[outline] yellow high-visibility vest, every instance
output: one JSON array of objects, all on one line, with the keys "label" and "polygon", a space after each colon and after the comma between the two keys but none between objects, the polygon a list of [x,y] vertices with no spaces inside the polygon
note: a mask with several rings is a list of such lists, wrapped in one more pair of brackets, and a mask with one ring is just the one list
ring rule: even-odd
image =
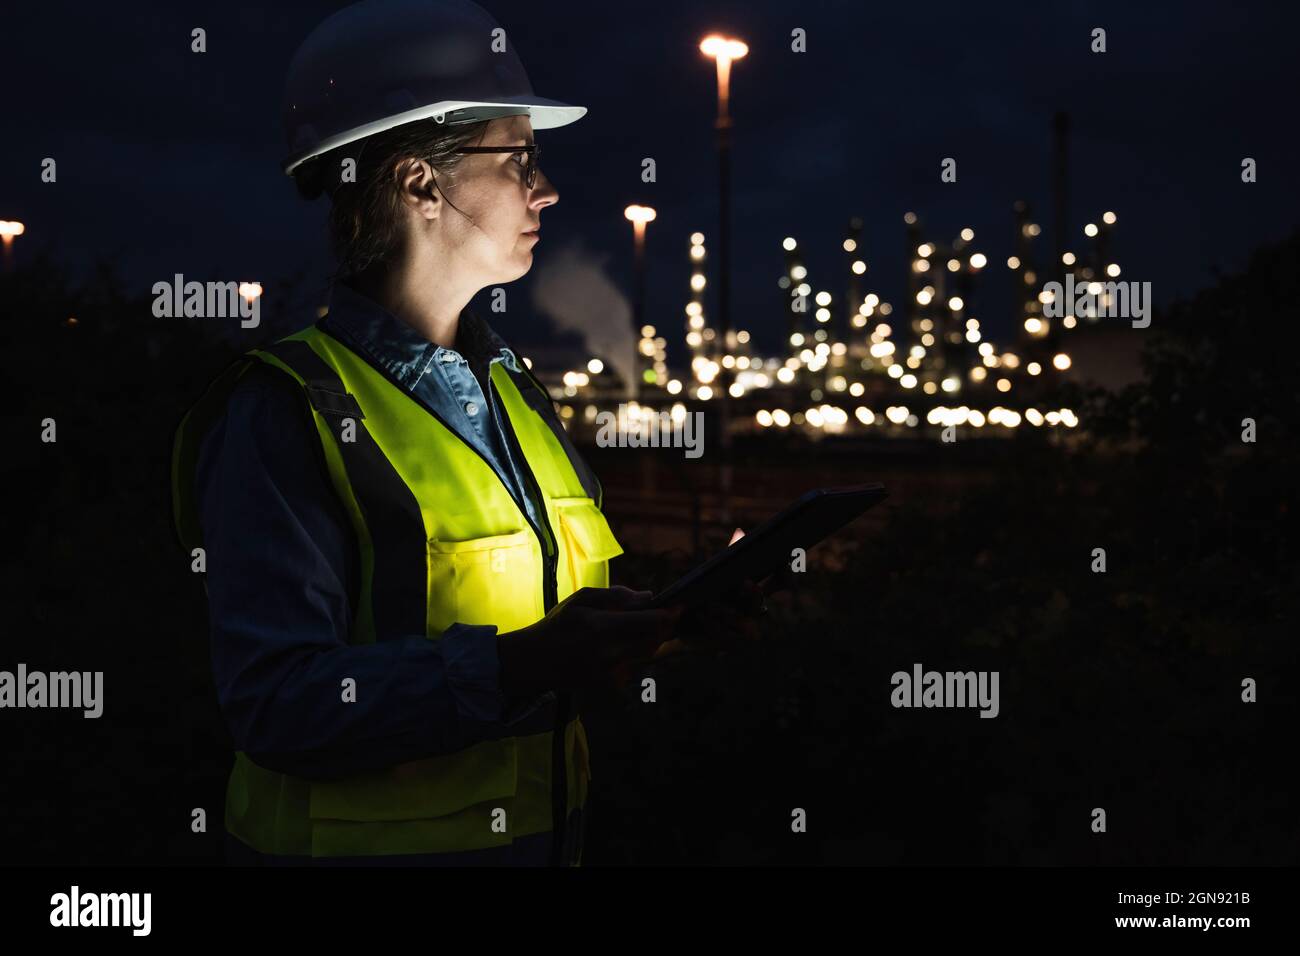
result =
[{"label": "yellow high-visibility vest", "polygon": [[[235,382],[259,361],[290,376],[304,390],[329,478],[353,524],[360,551],[360,588],[350,638],[355,644],[422,633],[434,641],[453,623],[495,625],[500,635],[534,624],[554,605],[582,586],[608,587],[608,559],[623,552],[600,509],[601,487],[567,438],[545,389],[526,371],[515,373],[499,362],[490,365],[490,378],[523,453],[534,492],[544,504],[544,526],[535,526],[487,461],[426,406],[318,324],[242,356],[222,374],[180,422],[173,451],[173,507],[178,536],[186,551],[203,546],[195,490],[195,467],[203,436],[222,411]],[[546,694],[547,705],[509,729],[515,734],[477,743],[463,750],[329,781],[308,780],[268,770],[238,751],[227,789],[225,824],[231,834],[261,853],[324,858],[505,851],[516,838],[554,831],[556,863],[580,863],[582,819],[590,776],[586,733],[566,694]],[[491,862],[493,852],[470,854]]]}]

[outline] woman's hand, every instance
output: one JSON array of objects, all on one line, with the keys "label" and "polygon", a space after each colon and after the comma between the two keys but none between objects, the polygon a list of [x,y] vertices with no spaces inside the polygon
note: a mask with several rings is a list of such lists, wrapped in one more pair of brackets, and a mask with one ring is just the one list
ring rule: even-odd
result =
[{"label": "woman's hand", "polygon": [[508,695],[531,695],[551,690],[624,684],[630,666],[650,660],[660,646],[669,640],[683,609],[679,608],[650,609],[646,606],[653,593],[617,586],[609,588],[582,588],[553,608],[543,619],[526,628],[497,637],[503,692]]}]

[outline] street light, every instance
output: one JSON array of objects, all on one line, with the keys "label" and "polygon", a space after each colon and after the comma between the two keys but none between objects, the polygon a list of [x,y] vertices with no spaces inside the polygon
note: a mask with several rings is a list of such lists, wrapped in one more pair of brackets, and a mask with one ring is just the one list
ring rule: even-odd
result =
[{"label": "street light", "polygon": [[[727,355],[731,345],[730,285],[730,132],[732,124],[729,112],[731,63],[747,55],[748,46],[740,40],[712,34],[703,39],[699,46],[702,53],[715,59],[717,72],[718,115],[715,124],[718,133],[720,202],[718,312],[718,324],[723,354]],[[720,377],[718,393],[720,398],[719,411],[722,466],[720,470],[721,516],[724,523],[730,522],[730,503],[731,467],[727,372],[723,370]]]},{"label": "street light", "polygon": [[728,114],[730,66],[732,62],[745,56],[749,47],[742,41],[711,34],[700,43],[700,50],[717,61],[719,100],[719,115],[725,118]]},{"label": "street light", "polygon": [[[635,278],[633,327],[639,332],[644,324],[645,268],[645,241],[646,225],[656,218],[656,211],[650,207],[632,204],[626,207],[624,212],[625,218],[634,224],[634,272]],[[638,359],[636,363],[636,382],[632,388],[633,397],[638,394],[644,374],[642,353],[638,350]]]},{"label": "street light", "polygon": [[4,270],[8,272],[12,270],[13,260],[13,254],[12,250],[14,237],[21,235],[25,232],[25,224],[15,221],[0,221],[0,237],[3,241]]},{"label": "street light", "polygon": [[715,59],[717,75],[717,117],[715,123],[717,129],[720,167],[719,294],[719,325],[724,350],[729,346],[728,339],[731,326],[729,306],[730,274],[730,133],[732,122],[729,111],[731,63],[747,55],[748,47],[744,42],[714,34],[703,39],[700,44],[701,52]]}]

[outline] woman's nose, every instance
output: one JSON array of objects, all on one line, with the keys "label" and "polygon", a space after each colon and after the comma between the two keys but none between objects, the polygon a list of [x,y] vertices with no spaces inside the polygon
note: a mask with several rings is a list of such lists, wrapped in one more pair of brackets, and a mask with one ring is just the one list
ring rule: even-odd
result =
[{"label": "woman's nose", "polygon": [[537,180],[530,199],[530,206],[542,206],[551,204],[558,201],[558,192],[544,172],[538,168],[537,175]]}]

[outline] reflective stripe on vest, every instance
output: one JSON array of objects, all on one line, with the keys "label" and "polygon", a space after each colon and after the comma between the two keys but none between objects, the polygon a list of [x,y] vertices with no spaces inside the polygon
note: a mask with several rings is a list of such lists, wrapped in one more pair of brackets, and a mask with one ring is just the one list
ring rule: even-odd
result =
[{"label": "reflective stripe on vest", "polygon": [[[172,459],[177,533],[186,549],[202,545],[193,492],[197,448],[251,359],[284,372],[300,385],[320,440],[321,459],[356,532],[362,570],[352,642],[391,639],[421,632],[435,641],[451,623],[494,624],[501,635],[533,624],[554,604],[582,586],[608,587],[608,559],[623,552],[599,509],[600,487],[568,440],[543,389],[530,374],[512,373],[500,362],[490,366],[491,383],[544,506],[546,527],[536,527],[488,463],[425,405],[318,325],[257,350],[225,371],[181,423]],[[227,790],[226,825],[231,833],[260,853],[316,858],[461,853],[504,847],[519,838],[566,828],[566,819],[584,807],[590,773],[585,732],[577,716],[568,714],[568,695],[547,695],[546,705],[500,738],[478,742],[468,748],[338,780],[310,781],[266,770],[238,752]],[[581,833],[564,833],[555,845],[556,862],[578,862]]]}]

